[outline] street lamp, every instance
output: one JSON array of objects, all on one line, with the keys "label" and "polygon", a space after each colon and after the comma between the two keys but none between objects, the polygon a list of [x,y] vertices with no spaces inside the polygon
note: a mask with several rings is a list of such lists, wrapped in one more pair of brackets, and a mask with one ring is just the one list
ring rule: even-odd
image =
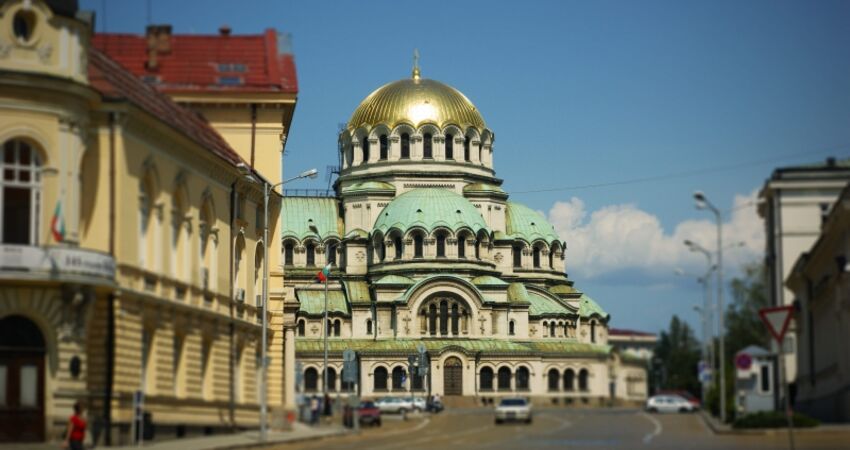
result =
[{"label": "street lamp", "polygon": [[[272,185],[264,179],[262,180],[264,192],[264,218],[263,247],[264,248],[262,322],[261,354],[260,413],[260,441],[267,441],[267,413],[268,409],[267,398],[267,345],[268,323],[268,292],[269,238],[268,234],[269,230],[268,215],[270,194],[277,187],[296,180],[306,178],[316,178],[318,170],[314,168],[303,172],[296,176]],[[246,164],[240,163],[238,168],[250,182],[260,183],[254,176],[253,172]]]},{"label": "street lamp", "polygon": [[[705,363],[714,371],[714,360],[712,356],[712,350],[713,330],[711,330],[711,310],[710,301],[709,278],[714,266],[710,266],[704,275],[698,275],[687,273],[680,268],[675,269],[675,273],[680,276],[693,276],[703,288],[703,307],[695,305],[694,309],[701,314],[702,340],[703,345],[702,352]],[[703,404],[706,400],[706,394],[705,383],[701,381],[701,391]]]},{"label": "street lamp", "polygon": [[696,191],[693,195],[698,210],[709,209],[714,215],[716,220],[717,234],[717,271],[716,275],[717,293],[717,304],[719,347],[720,406],[720,414],[722,423],[726,423],[726,393],[725,370],[725,343],[724,326],[723,293],[722,258],[723,245],[722,244],[722,220],[720,210],[712,204],[702,191]]}]

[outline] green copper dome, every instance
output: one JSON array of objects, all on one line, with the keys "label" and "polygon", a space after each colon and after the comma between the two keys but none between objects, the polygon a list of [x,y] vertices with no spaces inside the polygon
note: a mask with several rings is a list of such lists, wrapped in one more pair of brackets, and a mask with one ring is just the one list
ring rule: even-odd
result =
[{"label": "green copper dome", "polygon": [[542,215],[526,206],[519,203],[508,201],[506,211],[506,234],[512,238],[522,239],[530,243],[536,240],[541,239],[549,244],[560,240],[554,228]]},{"label": "green copper dome", "polygon": [[455,232],[462,228],[468,228],[475,233],[482,229],[487,230],[487,225],[478,210],[463,196],[446,189],[426,188],[409,191],[397,197],[382,210],[372,230],[385,233],[394,227],[404,232],[415,227],[420,227],[430,232],[439,227],[445,227]]}]

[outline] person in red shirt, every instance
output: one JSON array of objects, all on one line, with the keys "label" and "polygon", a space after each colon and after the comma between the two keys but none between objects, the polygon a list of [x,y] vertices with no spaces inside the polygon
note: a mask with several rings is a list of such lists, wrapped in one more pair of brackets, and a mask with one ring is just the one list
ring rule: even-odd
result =
[{"label": "person in red shirt", "polygon": [[85,438],[86,422],[83,416],[83,404],[78,400],[74,405],[74,414],[69,419],[66,436],[63,448],[73,450],[84,450],[83,442]]}]

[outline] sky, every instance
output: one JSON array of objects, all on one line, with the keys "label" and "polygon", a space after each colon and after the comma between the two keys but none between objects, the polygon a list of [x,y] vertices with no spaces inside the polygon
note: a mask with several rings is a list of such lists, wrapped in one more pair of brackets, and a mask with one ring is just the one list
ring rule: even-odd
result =
[{"label": "sky", "polygon": [[[299,1],[243,0],[238,2],[81,0],[81,8],[96,11],[96,31],[143,33],[148,22],[172,24],[175,33],[214,34],[227,23],[235,34],[257,34],[270,27],[291,34],[299,81],[298,103],[288,139],[284,167],[288,177],[309,168],[336,165],[337,130],[367,95],[385,83],[410,76],[414,49],[419,49],[422,76],[442,81],[460,90],[475,104],[494,133],[494,166],[512,200],[523,202],[546,215],[567,243],[566,270],[577,287],[598,301],[612,315],[610,326],[655,332],[665,328],[676,313],[701,333],[699,318],[692,308],[704,298],[695,278],[707,269],[704,256],[690,252],[682,243],[686,238],[716,249],[714,216],[693,206],[692,192],[700,189],[723,213],[725,280],[740,273],[742,265],[763,260],[764,229],[755,207],[758,191],[774,168],[824,160],[827,156],[850,157],[850,9],[850,2],[822,0],[816,2],[760,1],[460,1],[449,2],[379,1]],[[329,182],[323,176],[291,187],[326,188]]]}]

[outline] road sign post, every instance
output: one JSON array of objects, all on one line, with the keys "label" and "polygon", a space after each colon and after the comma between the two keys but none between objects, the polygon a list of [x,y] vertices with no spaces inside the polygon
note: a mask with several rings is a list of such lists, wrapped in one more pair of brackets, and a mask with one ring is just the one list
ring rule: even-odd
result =
[{"label": "road sign post", "polygon": [[764,308],[758,311],[762,320],[766,325],[770,333],[777,343],[777,355],[780,371],[780,386],[782,386],[784,393],[784,408],[788,426],[789,443],[791,450],[795,449],[793,414],[788,384],[786,380],[786,369],[783,340],[788,328],[794,310],[793,306],[779,306],[781,307]]},{"label": "road sign post", "polygon": [[357,397],[357,384],[359,368],[357,362],[357,353],[350,349],[346,349],[343,353],[343,375],[342,379],[343,383],[347,383],[349,387],[353,387],[353,392],[349,394],[347,406],[352,409],[351,416],[353,421],[352,426],[355,431],[359,430],[359,400]]}]

